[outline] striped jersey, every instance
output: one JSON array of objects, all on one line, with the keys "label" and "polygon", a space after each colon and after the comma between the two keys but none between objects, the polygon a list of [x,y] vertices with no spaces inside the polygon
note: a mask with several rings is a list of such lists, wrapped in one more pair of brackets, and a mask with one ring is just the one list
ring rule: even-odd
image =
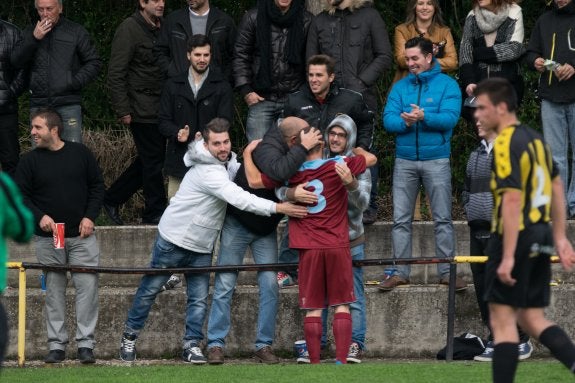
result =
[{"label": "striped jersey", "polygon": [[552,181],[558,174],[557,166],[553,162],[549,146],[545,143],[541,134],[525,125],[514,125],[504,129],[495,140],[494,149],[494,156],[491,186],[494,197],[494,205],[492,225],[492,231],[502,234],[503,230],[503,220],[501,216],[502,196],[506,190],[513,189],[521,191],[521,213],[519,230],[521,231],[533,224],[549,222],[551,209]]}]

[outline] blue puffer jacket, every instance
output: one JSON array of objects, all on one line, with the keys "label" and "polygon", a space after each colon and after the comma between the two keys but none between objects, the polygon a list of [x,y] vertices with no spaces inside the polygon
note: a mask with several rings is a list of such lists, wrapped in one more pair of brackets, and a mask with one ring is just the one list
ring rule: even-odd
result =
[{"label": "blue puffer jacket", "polygon": [[[396,83],[389,94],[385,108],[382,114],[384,128],[391,133],[396,133],[396,157],[407,160],[418,161],[432,160],[450,157],[450,141],[453,129],[457,123],[460,115],[461,95],[457,82],[449,76],[442,73],[439,64],[434,60],[432,68],[418,75],[410,74]],[[424,119],[408,128],[400,116],[401,112],[411,112],[411,104],[415,104],[424,110]]]}]

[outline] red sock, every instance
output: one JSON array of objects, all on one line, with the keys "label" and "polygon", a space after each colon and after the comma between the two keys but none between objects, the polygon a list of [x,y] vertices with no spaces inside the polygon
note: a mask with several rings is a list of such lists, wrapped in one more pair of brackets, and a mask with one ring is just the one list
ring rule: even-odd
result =
[{"label": "red sock", "polygon": [[352,328],[351,313],[335,313],[332,325],[333,331],[336,347],[336,360],[344,364],[347,363],[347,357],[351,340],[352,332]]},{"label": "red sock", "polygon": [[308,351],[311,364],[319,364],[320,362],[321,343],[322,327],[322,321],[321,317],[304,317],[304,332]]}]

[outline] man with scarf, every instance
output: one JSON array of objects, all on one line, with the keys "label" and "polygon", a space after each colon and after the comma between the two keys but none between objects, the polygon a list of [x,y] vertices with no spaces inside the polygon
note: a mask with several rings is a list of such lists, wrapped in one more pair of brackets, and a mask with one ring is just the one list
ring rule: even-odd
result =
[{"label": "man with scarf", "polygon": [[235,85],[249,108],[246,126],[248,141],[261,138],[281,115],[284,102],[288,94],[298,89],[305,82],[305,43],[307,33],[312,17],[305,9],[305,0],[259,0],[256,7],[246,12],[240,24],[234,49],[233,74]]}]

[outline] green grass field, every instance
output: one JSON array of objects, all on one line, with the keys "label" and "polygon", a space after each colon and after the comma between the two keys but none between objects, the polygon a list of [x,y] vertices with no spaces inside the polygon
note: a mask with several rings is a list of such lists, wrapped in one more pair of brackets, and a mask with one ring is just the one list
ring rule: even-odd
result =
[{"label": "green grass field", "polygon": [[[19,383],[67,383],[118,382],[127,383],[216,382],[220,383],[235,382],[243,383],[268,382],[278,383],[293,382],[303,383],[307,382],[322,383],[351,382],[367,383],[374,382],[405,383],[433,383],[437,382],[470,383],[491,382],[491,367],[489,363],[467,362],[407,362],[385,361],[367,361],[359,365],[338,366],[326,363],[318,366],[287,364],[269,366],[254,364],[227,364],[220,366],[193,366],[189,364],[105,366],[96,365],[84,366],[77,364],[49,367],[4,368],[0,375],[0,382]],[[573,375],[556,361],[529,361],[520,363],[516,379],[517,383],[575,382]]]}]

